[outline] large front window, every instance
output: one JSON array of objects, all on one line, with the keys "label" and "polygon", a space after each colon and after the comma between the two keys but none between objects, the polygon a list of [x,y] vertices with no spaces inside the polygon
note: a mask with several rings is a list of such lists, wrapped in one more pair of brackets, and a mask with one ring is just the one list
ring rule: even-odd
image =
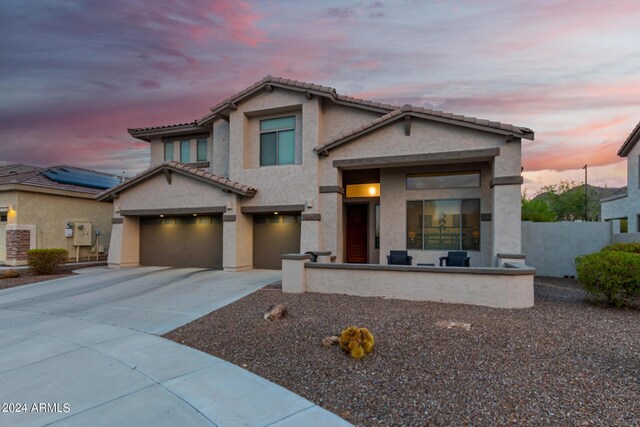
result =
[{"label": "large front window", "polygon": [[428,250],[480,250],[480,199],[451,199],[449,200],[435,200],[407,201],[407,249]]},{"label": "large front window", "polygon": [[277,118],[262,120],[260,122],[260,166],[295,164],[295,129],[296,121],[295,116]]}]

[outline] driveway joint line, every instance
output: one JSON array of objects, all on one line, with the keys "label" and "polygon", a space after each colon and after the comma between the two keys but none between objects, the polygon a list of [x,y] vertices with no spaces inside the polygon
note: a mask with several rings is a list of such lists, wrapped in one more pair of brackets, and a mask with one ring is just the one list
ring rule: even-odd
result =
[{"label": "driveway joint line", "polygon": [[314,408],[315,407],[319,406],[311,402],[311,406],[305,408],[297,411],[277,420],[263,426],[264,427],[268,427],[287,419],[296,415]]},{"label": "driveway joint line", "polygon": [[107,401],[101,403],[85,409],[81,411],[46,424],[43,426],[46,427],[58,423],[85,412],[99,407],[112,402],[119,399],[129,396],[133,394],[154,386],[155,384],[150,384],[138,389],[137,389],[116,397]]}]

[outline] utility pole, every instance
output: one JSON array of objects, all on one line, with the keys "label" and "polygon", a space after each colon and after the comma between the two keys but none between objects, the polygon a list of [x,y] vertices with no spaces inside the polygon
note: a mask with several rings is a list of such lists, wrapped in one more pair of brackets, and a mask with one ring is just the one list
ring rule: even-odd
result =
[{"label": "utility pole", "polygon": [[585,189],[584,188],[585,194],[585,198],[584,205],[585,203],[584,212],[584,221],[586,222],[588,219],[588,197],[587,176],[588,166],[586,163],[583,168],[585,171],[584,185]]}]

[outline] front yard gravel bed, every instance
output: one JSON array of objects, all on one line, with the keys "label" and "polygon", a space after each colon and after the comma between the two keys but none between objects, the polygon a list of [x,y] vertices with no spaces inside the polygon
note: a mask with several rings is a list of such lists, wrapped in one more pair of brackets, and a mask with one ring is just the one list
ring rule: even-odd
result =
[{"label": "front yard gravel bed", "polygon": [[[570,284],[566,287],[569,298],[560,298],[563,284],[541,279],[536,283],[536,305],[533,309],[509,310],[470,306],[316,294],[291,295],[277,290],[261,290],[169,333],[165,337],[227,360],[278,384],[341,416],[353,424],[365,426],[414,425],[559,425],[638,425],[640,418],[640,310],[616,309],[585,302],[574,294],[580,290]],[[370,328],[376,339],[374,351],[362,360],[349,359],[338,347],[325,348],[319,343],[324,336],[337,334],[348,325]],[[289,314],[284,320],[271,323],[261,319],[265,309],[276,302],[286,304]],[[442,321],[471,323],[471,330],[444,329],[435,324]]]}]

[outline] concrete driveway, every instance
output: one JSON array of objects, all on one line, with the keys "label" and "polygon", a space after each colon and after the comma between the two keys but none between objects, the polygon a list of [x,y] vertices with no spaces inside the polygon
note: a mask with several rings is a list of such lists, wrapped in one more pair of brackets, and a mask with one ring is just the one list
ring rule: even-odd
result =
[{"label": "concrete driveway", "polygon": [[66,278],[0,291],[0,405],[0,425],[129,426],[237,426],[350,425],[340,418],[287,390],[232,364],[157,336],[232,302],[279,278],[279,272],[259,271],[232,273],[199,269],[177,269],[146,267],[120,270],[99,270]]}]

